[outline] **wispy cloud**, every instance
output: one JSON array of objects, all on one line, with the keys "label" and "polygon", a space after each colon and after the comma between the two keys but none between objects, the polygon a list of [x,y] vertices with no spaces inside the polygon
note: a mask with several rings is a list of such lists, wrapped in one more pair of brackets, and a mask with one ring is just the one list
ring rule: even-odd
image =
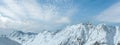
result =
[{"label": "wispy cloud", "polygon": [[120,23],[120,2],[118,2],[112,5],[112,6],[105,10],[95,17],[97,20],[105,22],[116,23]]},{"label": "wispy cloud", "polygon": [[[0,6],[0,12],[2,20],[1,18],[0,20],[1,20],[5,22],[2,23],[1,21],[0,25],[1,23],[3,26],[0,26],[2,28],[4,26],[4,27],[8,28],[9,27],[13,28],[14,27],[17,29],[28,30],[32,30],[37,29],[39,30],[43,28],[44,26],[44,28],[48,28],[49,27],[50,29],[51,25],[55,26],[53,28],[59,25],[67,23],[70,23],[70,15],[74,14],[75,10],[76,12],[76,7],[72,7],[71,5],[73,4],[69,1],[71,0],[65,0],[67,1],[63,0],[59,1],[60,0],[53,0],[48,2],[47,1],[49,0],[39,0],[41,1],[45,1],[42,3],[43,2],[38,2],[38,0],[2,0],[0,3],[0,5],[2,1],[3,4],[1,5]],[[55,1],[53,2],[57,4],[54,4],[53,5],[52,1]],[[3,20],[6,20],[7,18],[7,21],[5,21]],[[4,23],[5,23],[7,24],[2,24]],[[66,5],[63,5],[64,4]],[[59,5],[61,6],[58,6]]]}]

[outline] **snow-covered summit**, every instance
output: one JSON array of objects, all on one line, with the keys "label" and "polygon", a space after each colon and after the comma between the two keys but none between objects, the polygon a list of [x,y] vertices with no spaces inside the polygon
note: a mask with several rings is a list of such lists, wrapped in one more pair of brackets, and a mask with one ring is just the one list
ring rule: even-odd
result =
[{"label": "snow-covered summit", "polygon": [[56,33],[57,32],[53,33],[55,32],[44,31],[37,34],[38,33],[30,33],[32,32],[27,33],[20,31],[13,31],[8,37],[13,40],[22,44],[23,45],[118,45],[116,44],[120,43],[120,27],[118,26],[111,26],[104,24],[92,25],[94,24],[88,23],[80,23],[80,24],[69,26],[68,26],[62,30]]},{"label": "snow-covered summit", "polygon": [[103,45],[117,45],[119,43],[120,39],[120,35],[118,34],[120,34],[120,30],[118,26],[109,26],[105,24],[99,24],[95,26],[95,25],[88,23],[83,23],[79,24],[71,26],[67,26],[66,28],[59,32],[55,34],[53,34],[49,32],[47,32],[47,31],[43,33],[39,33],[33,41],[27,44],[23,44],[26,45],[94,45],[98,44]]}]

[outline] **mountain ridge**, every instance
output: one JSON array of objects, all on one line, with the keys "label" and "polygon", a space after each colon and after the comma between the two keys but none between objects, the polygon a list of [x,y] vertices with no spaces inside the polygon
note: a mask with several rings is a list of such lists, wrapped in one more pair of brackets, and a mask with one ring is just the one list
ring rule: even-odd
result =
[{"label": "mountain ridge", "polygon": [[120,31],[119,26],[109,26],[105,24],[100,24],[96,25],[96,26],[89,23],[80,23],[80,24],[69,26],[64,29],[63,30],[59,32],[54,35],[50,34],[52,33],[47,32],[43,33],[39,33],[38,36],[37,35],[34,41],[27,44],[25,45],[50,45],[48,44],[55,45],[93,45],[97,43],[100,45],[117,45],[118,42],[119,44],[120,38],[120,34],[119,36]]},{"label": "mountain ridge", "polygon": [[[34,32],[32,35],[34,36],[31,38],[27,38],[28,40],[21,44],[24,45],[97,45],[95,44],[102,45],[116,45],[120,43],[120,34],[119,36],[120,32],[120,27],[118,26],[109,26],[105,24],[102,24],[94,25],[90,23],[80,23],[80,24],[69,26],[68,26],[62,30],[56,33],[55,32],[51,32],[47,31],[41,32],[37,34],[34,35]],[[28,37],[31,36],[27,34],[27,33],[21,32],[28,35]],[[19,40],[14,40],[17,41],[19,42]],[[14,39],[12,38],[14,37],[10,38],[10,39]]]}]

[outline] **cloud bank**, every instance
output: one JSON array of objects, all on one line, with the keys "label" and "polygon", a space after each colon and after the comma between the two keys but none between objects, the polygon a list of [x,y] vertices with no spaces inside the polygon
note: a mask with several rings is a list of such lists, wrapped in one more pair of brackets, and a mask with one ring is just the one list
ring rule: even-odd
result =
[{"label": "cloud bank", "polygon": [[72,4],[73,6],[72,0],[1,0],[0,5],[0,28],[11,28],[20,30],[24,30],[29,31],[27,30],[35,31],[35,30],[37,31],[42,30],[48,28],[46,29],[51,29],[51,30],[60,26],[64,24],[67,24],[71,22],[70,17],[75,13],[76,9],[75,5],[73,8]]}]

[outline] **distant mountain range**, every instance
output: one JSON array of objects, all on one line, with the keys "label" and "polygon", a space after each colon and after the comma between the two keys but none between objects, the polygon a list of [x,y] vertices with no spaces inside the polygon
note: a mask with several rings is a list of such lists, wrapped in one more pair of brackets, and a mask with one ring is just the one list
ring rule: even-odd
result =
[{"label": "distant mountain range", "polygon": [[8,38],[21,44],[22,45],[120,45],[120,27],[118,26],[111,26],[104,24],[92,25],[94,24],[88,23],[80,23],[80,24],[69,26],[68,26],[64,29],[56,33],[54,32],[50,32],[46,31],[38,33],[29,32],[27,33],[20,31],[14,31],[11,33],[5,36],[2,36],[2,38],[5,37],[3,38]]}]

